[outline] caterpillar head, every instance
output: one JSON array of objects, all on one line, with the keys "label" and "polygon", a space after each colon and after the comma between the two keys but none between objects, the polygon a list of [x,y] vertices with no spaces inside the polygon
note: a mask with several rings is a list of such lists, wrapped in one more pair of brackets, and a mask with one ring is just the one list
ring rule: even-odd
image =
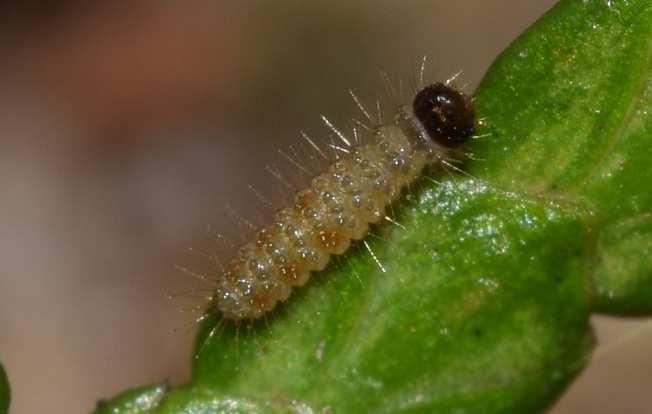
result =
[{"label": "caterpillar head", "polygon": [[415,96],[412,106],[412,111],[429,139],[436,145],[446,148],[456,148],[465,143],[475,133],[475,109],[470,97],[442,83],[435,83],[424,88]]}]

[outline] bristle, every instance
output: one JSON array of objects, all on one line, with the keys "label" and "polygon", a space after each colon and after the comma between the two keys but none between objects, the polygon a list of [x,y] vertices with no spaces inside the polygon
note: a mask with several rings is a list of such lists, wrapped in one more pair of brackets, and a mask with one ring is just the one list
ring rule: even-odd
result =
[{"label": "bristle", "polygon": [[272,165],[269,165],[265,167],[268,172],[282,184],[285,188],[289,190],[293,190],[294,187],[287,181],[276,167]]},{"label": "bristle", "polygon": [[386,269],[385,268],[375,253],[367,242],[368,241],[363,241],[364,245],[368,251],[374,261],[377,265],[381,271],[381,272],[386,273]]},{"label": "bristle", "polygon": [[287,160],[296,167],[297,167],[299,171],[304,173],[308,175],[312,175],[312,172],[305,167],[297,160],[290,156],[290,155],[279,149],[278,151],[281,156]]},{"label": "bristle", "polygon": [[426,69],[427,57],[425,54],[422,59],[421,64],[419,69],[419,73],[418,80],[419,82],[417,86],[420,89],[424,87],[424,74]]},{"label": "bristle", "polygon": [[344,143],[348,146],[352,146],[350,142],[343,133],[334,126],[329,119],[322,115],[321,118],[322,120],[329,129]]},{"label": "bristle", "polygon": [[305,132],[301,131],[300,133],[303,139],[308,142],[311,147],[325,160],[328,160],[328,158],[324,152],[321,149]]},{"label": "bristle", "polygon": [[459,71],[445,81],[446,86],[452,86],[458,77],[462,75],[463,74],[463,70],[461,70]]},{"label": "bristle", "polygon": [[401,224],[395,220],[388,216],[386,216],[383,218],[387,221],[400,228],[403,230],[406,230],[406,227]]},{"label": "bristle", "polygon": [[[354,119],[351,140],[324,115],[320,118],[331,133],[328,137],[330,141],[321,146],[302,131],[301,135],[306,144],[298,149],[310,151],[307,163],[296,148],[291,146],[288,151],[278,150],[279,154],[294,167],[299,175],[311,177],[307,186],[296,193],[285,207],[277,210],[271,224],[259,228],[236,214],[236,220],[250,229],[257,229],[254,238],[238,248],[237,253],[218,274],[210,312],[217,312],[224,321],[235,321],[239,333],[239,321],[254,320],[263,317],[291,295],[293,289],[307,283],[311,273],[325,268],[327,264],[347,251],[355,240],[363,240],[362,244],[382,273],[388,271],[365,238],[369,236],[384,240],[381,236],[369,232],[370,226],[384,220],[403,230],[406,228],[393,217],[392,204],[422,176],[425,168],[430,165],[469,175],[455,164],[460,162],[450,156],[446,146],[439,148],[438,144],[444,137],[416,131],[412,126],[422,121],[409,112],[410,121],[404,125],[384,125],[384,115],[381,101],[377,98],[373,117],[354,92],[348,92],[364,117],[372,126]],[[462,98],[458,100],[466,105],[445,108],[472,119],[475,111],[466,96],[447,88],[446,92]],[[267,170],[287,191],[295,188],[276,166],[266,166]],[[403,100],[403,82],[399,81],[398,92],[384,71],[382,75],[394,100]],[[410,85],[423,85],[426,62],[425,56]],[[267,207],[271,206],[270,202],[251,186],[257,198]],[[330,161],[329,165],[320,173],[318,160]],[[462,136],[454,136],[458,141],[466,140],[470,134]],[[451,84],[461,72],[445,82]],[[206,276],[193,274],[205,282]],[[212,338],[214,331],[210,332],[207,341]],[[364,144],[359,133],[364,133]],[[434,152],[429,145],[438,148]]]},{"label": "bristle", "polygon": [[257,189],[253,186],[252,185],[248,185],[248,187],[254,194],[256,198],[262,205],[268,209],[272,210],[273,208],[273,203],[266,197]]},{"label": "bristle", "polygon": [[360,111],[369,122],[373,122],[371,116],[359,98],[355,94],[352,90],[349,90],[349,93],[353,100],[356,105]]}]

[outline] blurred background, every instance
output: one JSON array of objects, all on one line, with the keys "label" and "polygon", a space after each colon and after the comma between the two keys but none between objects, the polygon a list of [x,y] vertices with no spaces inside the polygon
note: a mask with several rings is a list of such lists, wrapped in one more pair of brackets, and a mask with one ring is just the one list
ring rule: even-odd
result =
[{"label": "blurred background", "polygon": [[[362,96],[374,97],[380,83],[377,68],[407,78],[423,54],[431,56],[429,79],[443,79],[462,68],[472,91],[494,57],[527,26],[554,4],[554,0],[414,0],[302,1],[298,0],[186,1],[135,0],[116,2],[77,0],[0,0],[0,192],[0,359],[6,365],[13,389],[12,414],[90,412],[96,401],[130,387],[169,378],[175,385],[188,379],[193,328],[184,328],[194,316],[178,312],[184,305],[166,300],[169,293],[196,288],[197,284],[172,267],[187,261],[183,250],[204,236],[208,225],[232,232],[232,219],[223,213],[227,204],[244,217],[256,216],[248,184],[266,187],[269,176],[263,166],[278,159],[277,150],[297,141],[299,129],[320,134],[319,113],[346,120],[354,109],[345,92],[352,87]],[[651,405],[652,359],[647,356],[652,336],[644,321],[595,318],[600,347],[591,365],[551,411],[555,413],[643,412]]]}]

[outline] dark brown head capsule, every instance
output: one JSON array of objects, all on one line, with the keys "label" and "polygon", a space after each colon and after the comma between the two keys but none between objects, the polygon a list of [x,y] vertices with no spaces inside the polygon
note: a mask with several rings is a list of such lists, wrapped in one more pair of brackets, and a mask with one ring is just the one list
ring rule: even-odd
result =
[{"label": "dark brown head capsule", "polygon": [[442,83],[437,83],[426,87],[417,94],[413,102],[413,110],[416,117],[421,123],[431,139],[439,145],[449,148],[457,147],[463,144],[475,133],[475,108],[469,97]]}]

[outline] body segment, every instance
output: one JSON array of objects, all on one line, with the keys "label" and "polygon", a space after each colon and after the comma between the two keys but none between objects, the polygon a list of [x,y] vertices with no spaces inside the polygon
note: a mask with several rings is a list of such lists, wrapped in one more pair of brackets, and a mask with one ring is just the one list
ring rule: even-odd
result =
[{"label": "body segment", "polygon": [[[244,245],[218,278],[212,306],[227,320],[257,319],[289,297],[293,287],[306,284],[311,272],[321,270],[329,263],[331,255],[343,254],[354,240],[361,239],[366,235],[370,225],[384,219],[386,207],[399,197],[406,186],[418,179],[426,165],[443,159],[445,148],[437,143],[435,138],[429,139],[411,108],[401,106],[396,125],[376,127],[366,144],[348,147],[324,172],[314,177],[307,188],[296,193],[292,204],[277,211],[272,223],[258,231],[254,240]],[[462,99],[464,106],[472,109],[466,96],[446,87]],[[432,99],[433,111],[438,104],[436,97]]]}]

